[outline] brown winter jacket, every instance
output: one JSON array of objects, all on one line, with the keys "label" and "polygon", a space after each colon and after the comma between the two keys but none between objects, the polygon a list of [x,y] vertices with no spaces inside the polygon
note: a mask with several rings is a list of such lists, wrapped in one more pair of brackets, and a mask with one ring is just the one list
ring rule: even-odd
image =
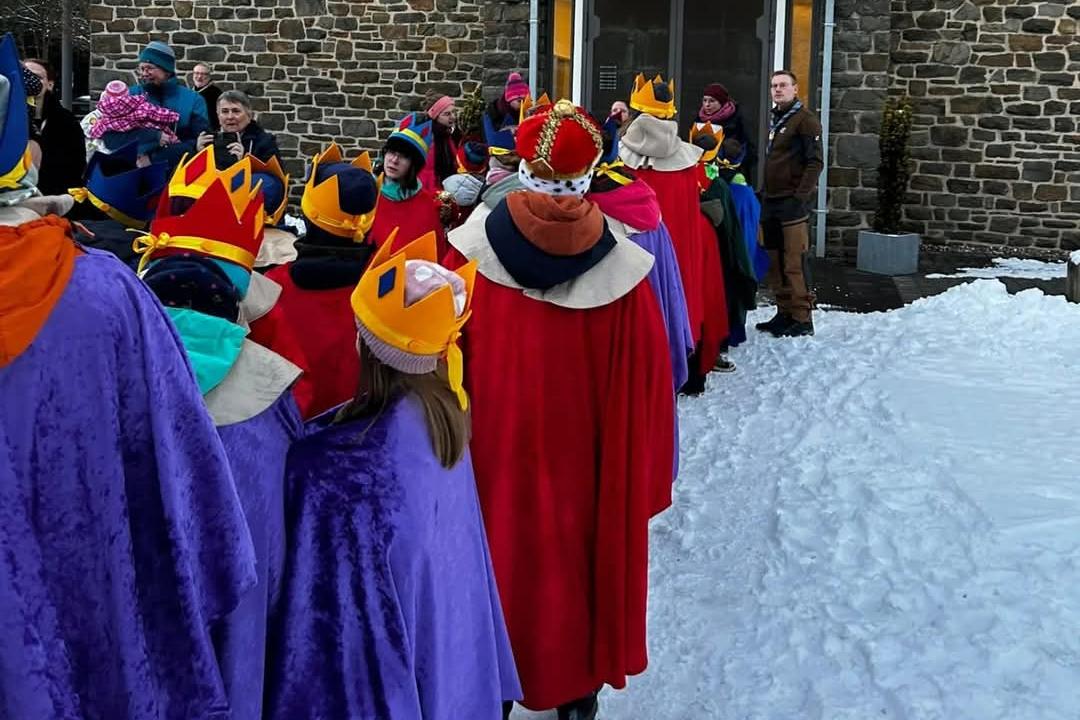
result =
[{"label": "brown winter jacket", "polygon": [[816,188],[818,177],[823,167],[821,139],[822,130],[817,117],[804,106],[777,131],[765,161],[764,184],[764,198],[769,199],[795,197],[804,203],[808,201]]}]

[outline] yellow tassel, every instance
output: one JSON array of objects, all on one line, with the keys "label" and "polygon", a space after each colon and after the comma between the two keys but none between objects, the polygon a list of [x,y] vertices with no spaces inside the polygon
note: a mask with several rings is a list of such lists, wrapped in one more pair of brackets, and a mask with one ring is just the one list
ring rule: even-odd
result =
[{"label": "yellow tassel", "polygon": [[467,411],[469,403],[467,394],[463,386],[463,355],[458,343],[459,333],[455,333],[447,348],[447,362],[449,382],[451,388],[456,395],[463,411]]}]

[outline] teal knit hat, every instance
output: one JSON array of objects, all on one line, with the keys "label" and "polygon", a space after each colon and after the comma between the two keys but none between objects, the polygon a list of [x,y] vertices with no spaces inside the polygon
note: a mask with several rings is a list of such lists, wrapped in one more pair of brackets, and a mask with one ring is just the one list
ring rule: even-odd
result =
[{"label": "teal knit hat", "polygon": [[154,65],[164,70],[170,74],[175,75],[176,59],[174,51],[164,42],[155,40],[150,42],[139,54],[138,59],[141,62],[146,62]]}]

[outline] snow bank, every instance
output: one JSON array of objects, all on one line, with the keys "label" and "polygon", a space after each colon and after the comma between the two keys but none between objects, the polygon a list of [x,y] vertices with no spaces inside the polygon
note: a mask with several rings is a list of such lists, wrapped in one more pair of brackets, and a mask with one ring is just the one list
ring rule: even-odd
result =
[{"label": "snow bank", "polygon": [[[1080,321],[1064,299],[1029,291],[1010,297],[1001,283],[980,280],[886,314],[819,313],[817,338],[782,341],[755,336],[734,354],[739,373],[712,377],[705,397],[681,400],[683,470],[674,507],[653,522],[650,611],[651,667],[625,691],[603,693],[602,720],[1075,720],[1080,714],[1080,460],[1075,423],[1080,413]],[[766,309],[752,313],[751,323],[772,314]],[[518,712],[514,718],[553,717]]]},{"label": "snow bank", "polygon": [[1076,250],[1071,254],[1070,258],[1070,262],[1075,265],[1080,265],[1080,250]]},{"label": "snow bank", "polygon": [[956,274],[931,274],[926,276],[931,279],[950,278],[985,278],[989,279],[1007,277],[1032,279],[1037,280],[1051,280],[1065,277],[1067,270],[1065,263],[1051,263],[1032,259],[1010,258],[993,258],[991,267],[975,268],[961,268]]}]

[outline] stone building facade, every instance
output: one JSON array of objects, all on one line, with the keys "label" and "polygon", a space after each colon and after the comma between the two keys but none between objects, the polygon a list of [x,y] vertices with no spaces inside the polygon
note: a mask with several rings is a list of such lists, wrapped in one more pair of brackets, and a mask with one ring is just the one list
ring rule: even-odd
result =
[{"label": "stone building facade", "polygon": [[913,100],[915,120],[912,142],[913,175],[905,210],[907,225],[930,242],[980,243],[996,248],[1046,248],[1072,250],[1080,248],[1080,8],[1076,2],[1033,2],[1002,0],[837,0],[832,105],[829,236],[831,245],[852,248],[859,229],[868,225],[876,205],[877,133],[882,105],[889,94],[908,94]]},{"label": "stone building facade", "polygon": [[139,50],[151,39],[161,39],[173,46],[178,58],[178,74],[185,78],[197,61],[211,63],[218,84],[245,90],[252,96],[260,124],[277,135],[289,172],[302,177],[305,161],[331,140],[343,145],[351,157],[358,149],[377,149],[404,111],[420,108],[426,92],[442,92],[459,98],[481,86],[501,85],[509,69],[528,68],[528,1],[512,0],[368,0],[361,2],[321,0],[101,0],[89,8],[92,31],[91,94],[95,97],[110,79],[132,81]]},{"label": "stone building facade", "polygon": [[[828,238],[830,252],[851,252],[859,230],[868,227],[876,206],[877,138],[882,106],[890,94],[910,94],[916,111],[912,148],[914,172],[905,210],[906,224],[932,243],[976,243],[996,249],[1026,247],[1074,250],[1080,245],[1080,3],[1047,0],[836,0],[831,105]],[[420,107],[426,92],[443,92],[459,97],[480,85],[496,93],[509,71],[529,68],[529,1],[517,0],[98,0],[90,8],[93,33],[92,94],[115,76],[130,81],[139,49],[150,39],[163,39],[176,49],[182,76],[198,61],[211,62],[221,85],[245,89],[253,96],[261,124],[278,135],[290,170],[300,176],[306,159],[332,139],[351,149],[376,149],[402,112]],[[540,18],[541,48],[550,45],[544,12]]]}]

